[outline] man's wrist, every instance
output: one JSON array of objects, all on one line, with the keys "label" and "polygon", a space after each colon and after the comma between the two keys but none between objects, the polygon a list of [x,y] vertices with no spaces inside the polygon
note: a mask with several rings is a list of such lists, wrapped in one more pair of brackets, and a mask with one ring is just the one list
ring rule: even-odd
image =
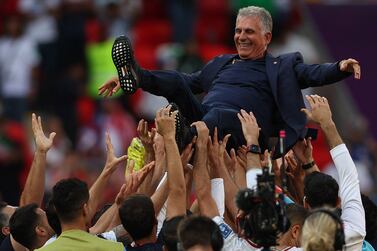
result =
[{"label": "man's wrist", "polygon": [[246,140],[247,146],[254,145],[259,145],[258,139],[248,139]]},{"label": "man's wrist", "polygon": [[329,119],[328,121],[324,122],[320,122],[320,125],[323,131],[324,130],[329,129],[335,127],[335,123],[331,120],[333,119]]},{"label": "man's wrist", "polygon": [[310,162],[302,165],[302,169],[306,170],[310,169],[316,165],[316,164],[314,160]]},{"label": "man's wrist", "polygon": [[257,155],[261,154],[261,149],[259,145],[257,144],[251,144],[247,146],[247,153],[248,153],[259,154]]},{"label": "man's wrist", "polygon": [[308,163],[314,162],[314,160],[311,156],[310,158],[307,158],[304,162],[303,160],[303,165],[310,164]]},{"label": "man's wrist", "polygon": [[38,149],[37,148],[35,153],[38,154],[45,154],[49,151],[48,150]]},{"label": "man's wrist", "polygon": [[163,135],[164,141],[168,141],[171,140],[169,141],[174,140],[175,142],[175,135],[173,134],[166,134],[168,135]]}]

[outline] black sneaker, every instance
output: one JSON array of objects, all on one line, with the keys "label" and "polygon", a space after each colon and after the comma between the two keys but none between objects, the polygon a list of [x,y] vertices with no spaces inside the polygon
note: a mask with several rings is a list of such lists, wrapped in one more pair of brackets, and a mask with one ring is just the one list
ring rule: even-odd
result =
[{"label": "black sneaker", "polygon": [[138,81],[140,81],[140,68],[136,62],[134,58],[132,46],[130,40],[125,36],[119,36],[114,42],[112,49],[112,58],[117,70],[120,83],[121,87],[126,94],[133,94],[137,90],[138,86]]},{"label": "black sneaker", "polygon": [[187,126],[185,122],[185,118],[184,118],[179,110],[179,108],[175,103],[171,103],[168,105],[171,105],[170,113],[175,112],[173,111],[178,111],[178,112],[175,118],[175,131],[176,129],[175,137],[178,148],[181,154],[185,147],[189,142],[191,142],[192,138],[191,136],[191,141],[186,138],[190,137],[189,134],[190,134],[190,130],[189,126]]}]

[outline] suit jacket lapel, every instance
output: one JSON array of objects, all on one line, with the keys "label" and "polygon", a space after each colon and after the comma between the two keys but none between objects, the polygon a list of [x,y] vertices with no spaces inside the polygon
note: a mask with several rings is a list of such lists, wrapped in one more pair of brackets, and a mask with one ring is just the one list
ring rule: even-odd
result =
[{"label": "suit jacket lapel", "polygon": [[266,57],[266,70],[269,82],[276,102],[278,103],[277,84],[278,72],[280,64],[280,59],[274,57],[269,54],[267,54]]}]

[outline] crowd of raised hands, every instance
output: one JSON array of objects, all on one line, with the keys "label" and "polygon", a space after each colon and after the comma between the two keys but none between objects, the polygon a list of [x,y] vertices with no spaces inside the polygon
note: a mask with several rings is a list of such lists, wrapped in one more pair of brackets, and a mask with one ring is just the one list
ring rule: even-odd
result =
[{"label": "crowd of raised hands", "polygon": [[[171,105],[157,111],[155,119],[155,128],[149,129],[150,125],[144,120],[139,121],[137,132],[145,150],[143,167],[138,170],[134,168],[134,161],[128,159],[127,155],[115,156],[109,133],[106,133],[106,145],[107,157],[103,170],[88,191],[89,197],[86,202],[85,227],[90,234],[105,236],[109,231],[115,235],[114,241],[122,242],[125,247],[130,249],[153,243],[157,245],[155,250],[176,250],[177,246],[182,246],[183,250],[189,250],[193,244],[206,246],[205,242],[192,243],[186,239],[201,239],[194,234],[187,234],[196,227],[192,220],[204,221],[210,219],[208,224],[215,222],[219,229],[217,242],[223,250],[254,250],[258,248],[246,244],[238,220],[242,215],[235,201],[236,195],[240,189],[255,188],[257,175],[261,173],[262,167],[268,167],[274,174],[277,187],[282,185],[282,172],[287,177],[287,189],[285,196],[292,204],[308,208],[306,198],[309,188],[305,187],[306,177],[319,170],[313,158],[312,138],[308,138],[298,141],[289,152],[284,155],[284,159],[271,159],[272,153],[268,150],[260,154],[248,150],[250,145],[258,145],[260,128],[252,112],[241,110],[238,114],[246,144],[236,149],[226,149],[230,134],[219,140],[216,127],[212,135],[204,122],[198,121],[192,124],[197,129],[197,135],[180,154],[176,142],[175,118],[177,111],[171,112]],[[54,131],[47,137],[44,133],[40,117],[32,114],[32,126],[36,148],[33,162],[19,204],[20,209],[34,202],[41,209],[44,193],[46,156],[54,141]],[[334,124],[327,98],[315,95],[305,96],[310,106],[302,109],[310,122],[318,125],[324,133],[331,152],[343,144]],[[112,205],[98,213],[103,206],[101,200],[105,187],[113,185],[108,181],[115,170],[126,166],[124,181]],[[56,212],[47,210],[47,217],[54,231],[43,241],[27,248],[34,249],[43,247],[46,241],[56,233],[58,236],[67,229],[66,223],[61,218],[57,207]],[[309,250],[300,236],[288,238],[279,238],[276,246],[282,248],[292,246]],[[151,202],[153,217],[152,228],[148,227],[147,213],[138,214],[130,209],[138,210],[144,206],[134,201],[138,198]],[[15,248],[17,242],[22,243],[16,228],[11,221],[10,231],[13,235],[12,244],[16,250],[25,250],[19,245]],[[343,211],[345,205],[350,206],[349,195],[342,194],[344,184],[339,180]],[[363,240],[365,235],[365,221],[354,234]],[[51,221],[54,213],[61,225],[59,230],[53,227]],[[345,226],[354,224],[352,219],[342,216]],[[134,233],[138,227],[149,233],[143,236]],[[360,193],[357,185],[351,193]],[[348,236],[346,232],[346,245]]]}]

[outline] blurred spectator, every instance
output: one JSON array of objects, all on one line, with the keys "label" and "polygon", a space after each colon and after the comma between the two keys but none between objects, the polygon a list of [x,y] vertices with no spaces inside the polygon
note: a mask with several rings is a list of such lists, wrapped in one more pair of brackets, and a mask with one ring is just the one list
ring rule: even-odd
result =
[{"label": "blurred spectator", "polygon": [[194,26],[196,14],[196,0],[169,0],[168,3],[169,13],[173,30],[173,42],[183,43],[187,42],[193,38]]},{"label": "blurred spectator", "polygon": [[19,0],[19,10],[28,18],[28,22],[26,26],[25,33],[36,43],[41,44],[45,44],[50,43],[56,40],[58,34],[57,33],[56,20],[53,14],[55,13],[60,4],[61,0],[45,0],[41,1],[37,0]]},{"label": "blurred spectator", "polygon": [[199,54],[198,49],[198,44],[194,41],[196,40],[190,40],[185,43],[183,52],[178,59],[178,65],[177,70],[181,72],[190,73],[196,72],[197,71],[201,69],[204,65],[204,63]]},{"label": "blurred spectator", "polygon": [[21,173],[25,166],[30,166],[30,154],[25,133],[23,126],[16,122],[0,119],[0,194],[0,200],[3,200],[12,205],[18,205],[21,190],[20,189],[20,179]]},{"label": "blurred spectator", "polygon": [[67,67],[65,72],[57,81],[50,83],[52,89],[50,94],[52,98],[51,100],[52,106],[52,112],[60,118],[62,124],[67,136],[72,144],[72,148],[75,149],[77,137],[78,123],[76,107],[79,96],[83,93],[85,82],[85,69],[82,63],[74,63]]},{"label": "blurred spectator", "polygon": [[96,2],[97,6],[103,13],[103,20],[105,24],[107,31],[107,38],[114,38],[120,35],[129,34],[132,38],[131,30],[134,24],[136,19],[139,15],[141,10],[142,5],[142,1],[136,0],[106,0],[102,1],[98,0]]},{"label": "blurred spectator", "polygon": [[2,99],[3,111],[5,117],[17,121],[22,121],[26,111],[27,111],[29,99],[35,90],[34,82],[36,78],[36,68],[38,65],[40,59],[34,43],[25,34],[23,30],[23,17],[20,15],[12,15],[7,18],[5,25],[5,36],[0,39],[0,95]]}]

